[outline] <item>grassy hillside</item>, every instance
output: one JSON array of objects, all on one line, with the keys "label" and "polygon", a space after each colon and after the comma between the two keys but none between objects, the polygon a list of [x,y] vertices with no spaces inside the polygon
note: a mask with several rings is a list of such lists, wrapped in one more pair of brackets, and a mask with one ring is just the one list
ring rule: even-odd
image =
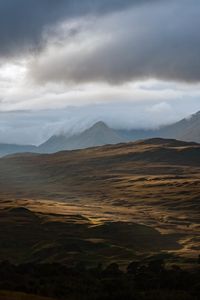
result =
[{"label": "grassy hillside", "polygon": [[175,250],[181,248],[173,234],[163,235],[153,228],[143,225],[128,222],[116,221],[103,221],[96,223],[80,215],[70,215],[66,216],[58,214],[36,213],[21,207],[16,208],[6,209],[0,211],[0,261],[8,260],[14,263],[21,263],[33,261],[38,263],[55,261],[63,263],[73,263],[79,261],[84,261],[88,264],[94,265],[98,262],[111,262],[109,261],[127,262],[131,260],[135,257],[140,257],[158,253],[162,250]]},{"label": "grassy hillside", "polygon": [[[83,260],[94,260],[98,256],[103,260],[114,260],[123,261],[142,253],[159,253],[163,251],[172,253],[176,256],[195,257],[200,253],[200,222],[199,218],[200,204],[199,198],[200,190],[200,145],[172,140],[153,139],[134,143],[121,144],[68,152],[61,152],[50,155],[17,155],[0,159],[1,223],[1,237],[2,241],[1,256],[5,257],[7,252],[13,260],[22,258],[42,260],[42,257],[52,260],[61,260],[70,259],[80,255],[80,249],[84,249]],[[29,209],[25,212],[21,209],[13,212],[12,207],[25,207]],[[18,250],[12,252],[13,242]],[[6,242],[6,237],[12,237]],[[16,235],[19,242],[15,242]],[[23,244],[22,237],[26,237]],[[25,253],[29,254],[28,258]]]}]

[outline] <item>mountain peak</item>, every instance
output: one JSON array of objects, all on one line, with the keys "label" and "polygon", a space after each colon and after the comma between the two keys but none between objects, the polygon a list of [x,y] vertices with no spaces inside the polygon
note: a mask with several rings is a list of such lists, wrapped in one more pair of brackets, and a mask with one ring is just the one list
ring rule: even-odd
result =
[{"label": "mountain peak", "polygon": [[102,121],[100,121],[96,122],[96,123],[92,125],[93,126],[89,128],[91,129],[106,129],[110,128],[106,125],[108,124],[106,124]]},{"label": "mountain peak", "polygon": [[197,112],[191,115],[188,119],[199,119],[200,117],[200,111]]},{"label": "mountain peak", "polygon": [[39,147],[39,151],[44,152],[51,153],[64,150],[82,149],[91,147],[95,147],[104,145],[109,144],[115,144],[120,143],[124,141],[124,138],[123,138],[116,133],[116,131],[109,127],[102,121],[98,121],[89,128],[79,134],[77,134],[67,138],[66,136],[54,136],[51,138],[46,142]]}]

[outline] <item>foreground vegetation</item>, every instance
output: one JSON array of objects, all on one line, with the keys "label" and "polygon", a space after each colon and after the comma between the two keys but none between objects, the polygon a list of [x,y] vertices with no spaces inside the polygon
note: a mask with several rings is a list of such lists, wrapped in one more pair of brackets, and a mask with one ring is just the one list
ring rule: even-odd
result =
[{"label": "foreground vegetation", "polygon": [[[179,267],[173,264],[170,268],[166,268],[162,259],[158,259],[147,262],[133,262],[129,264],[126,270],[122,271],[117,264],[113,263],[104,268],[100,265],[92,268],[86,268],[83,263],[79,263],[74,266],[69,266],[58,264],[34,264],[34,263],[19,265],[14,265],[7,262],[0,263],[0,289],[10,291],[49,297],[56,299],[84,300],[110,300],[114,299],[139,300],[197,300],[200,296],[200,269],[197,265],[194,270],[183,270]],[[9,299],[40,299],[32,296],[25,298],[25,294],[15,294],[16,298]],[[17,295],[21,295],[21,298],[17,298]]]}]

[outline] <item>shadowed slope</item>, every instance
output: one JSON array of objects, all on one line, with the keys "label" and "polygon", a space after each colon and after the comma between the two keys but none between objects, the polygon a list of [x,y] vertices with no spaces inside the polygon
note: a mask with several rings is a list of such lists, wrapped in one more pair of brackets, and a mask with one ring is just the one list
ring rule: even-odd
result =
[{"label": "shadowed slope", "polygon": [[84,260],[95,263],[95,260],[106,261],[110,259],[122,260],[127,260],[137,255],[138,250],[141,255],[145,255],[162,250],[175,250],[181,248],[173,235],[162,235],[156,230],[147,226],[133,223],[121,222],[103,222],[96,224],[84,217],[75,215],[45,214],[31,212],[30,210],[20,207],[17,208],[0,210],[0,260],[9,260],[15,263],[20,263],[32,261],[37,262],[67,262],[72,263],[80,260]]}]

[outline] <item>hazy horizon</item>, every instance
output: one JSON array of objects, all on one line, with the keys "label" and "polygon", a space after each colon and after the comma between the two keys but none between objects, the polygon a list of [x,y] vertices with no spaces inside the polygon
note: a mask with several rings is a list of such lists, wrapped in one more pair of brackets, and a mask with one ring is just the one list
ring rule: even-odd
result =
[{"label": "hazy horizon", "polygon": [[[138,129],[150,130],[153,129],[159,129],[160,127],[172,124],[190,116],[198,112],[198,110],[185,115],[184,110],[176,114],[172,114],[168,120],[164,120],[165,110],[162,112],[162,105],[155,106],[155,110],[148,107],[137,107],[137,109],[128,107],[124,104],[118,104],[119,109],[118,112],[107,105],[101,105],[78,107],[72,107],[62,110],[42,110],[34,112],[32,111],[22,111],[0,112],[1,117],[0,122],[1,126],[0,131],[0,143],[27,145],[39,145],[54,135],[62,135],[71,136],[82,132],[90,127],[99,121],[102,121],[111,128],[118,130],[119,129],[125,130]],[[105,107],[107,111],[105,113]]]}]

